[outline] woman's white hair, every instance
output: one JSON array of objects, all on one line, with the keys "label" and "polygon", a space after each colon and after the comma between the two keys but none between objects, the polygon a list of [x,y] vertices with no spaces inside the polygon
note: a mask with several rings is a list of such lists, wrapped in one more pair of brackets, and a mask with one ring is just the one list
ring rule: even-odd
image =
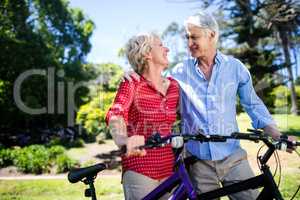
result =
[{"label": "woman's white hair", "polygon": [[219,35],[219,27],[217,22],[215,18],[209,13],[200,11],[201,12],[196,13],[196,14],[189,17],[184,21],[184,25],[186,29],[187,28],[189,24],[207,30],[209,30],[215,33],[215,43],[219,42],[218,41]]},{"label": "woman's white hair", "polygon": [[151,46],[155,38],[159,38],[159,36],[155,33],[151,32],[151,33],[140,34],[129,39],[129,40],[126,45],[125,49],[125,53],[128,60],[134,71],[140,74],[142,74],[146,69],[147,65],[147,61],[145,57],[151,50],[152,48]]}]

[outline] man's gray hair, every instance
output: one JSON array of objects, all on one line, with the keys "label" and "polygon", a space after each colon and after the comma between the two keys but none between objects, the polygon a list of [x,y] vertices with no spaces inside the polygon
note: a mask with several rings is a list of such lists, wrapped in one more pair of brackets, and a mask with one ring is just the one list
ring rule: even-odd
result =
[{"label": "man's gray hair", "polygon": [[155,38],[159,38],[159,36],[155,33],[151,32],[151,33],[140,34],[129,39],[129,40],[126,45],[125,49],[125,53],[128,60],[130,64],[134,71],[140,74],[141,74],[146,70],[147,66],[147,61],[145,57],[151,50],[152,48],[152,44]]},{"label": "man's gray hair", "polygon": [[199,12],[189,17],[184,21],[184,25],[186,29],[187,28],[189,23],[190,24],[196,26],[203,29],[209,30],[215,32],[215,42],[217,43],[219,35],[219,28],[218,24],[216,20],[210,13],[202,11]]}]

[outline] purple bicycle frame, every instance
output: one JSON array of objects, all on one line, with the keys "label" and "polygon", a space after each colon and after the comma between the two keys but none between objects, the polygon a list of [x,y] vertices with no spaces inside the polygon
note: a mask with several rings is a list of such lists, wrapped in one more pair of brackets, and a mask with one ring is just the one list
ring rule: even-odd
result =
[{"label": "purple bicycle frame", "polygon": [[156,200],[168,192],[171,192],[174,187],[177,186],[177,187],[172,194],[171,200],[183,200],[187,198],[191,200],[195,200],[197,199],[197,195],[195,190],[192,184],[188,174],[182,157],[180,153],[179,155],[176,159],[176,164],[177,168],[174,173],[161,184],[142,199],[145,200]]}]

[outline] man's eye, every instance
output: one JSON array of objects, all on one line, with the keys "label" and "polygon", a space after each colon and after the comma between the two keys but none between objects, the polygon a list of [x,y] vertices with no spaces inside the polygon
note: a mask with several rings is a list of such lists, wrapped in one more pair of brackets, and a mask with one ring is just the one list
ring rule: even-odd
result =
[{"label": "man's eye", "polygon": [[189,39],[194,40],[196,40],[200,37],[186,35],[186,39],[189,40]]}]

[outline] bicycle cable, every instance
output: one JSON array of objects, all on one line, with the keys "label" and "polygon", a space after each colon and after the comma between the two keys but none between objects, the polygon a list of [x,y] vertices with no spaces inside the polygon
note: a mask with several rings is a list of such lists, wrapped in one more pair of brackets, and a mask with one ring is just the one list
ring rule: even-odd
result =
[{"label": "bicycle cable", "polygon": [[[278,176],[278,180],[277,184],[276,184],[279,189],[281,183],[282,169],[280,160],[279,155],[277,150],[274,151],[274,156],[276,165],[275,170],[273,176],[274,179],[277,173],[277,169],[279,174]],[[265,145],[262,145],[259,149],[257,153],[257,163],[259,170],[261,166],[259,162],[259,155]],[[296,196],[300,189],[300,184],[297,189],[293,195],[290,200],[293,200]],[[299,152],[295,150],[296,154],[300,157],[300,153]]]},{"label": "bicycle cable", "polygon": [[263,144],[259,149],[257,152],[256,158],[258,159],[256,159],[258,168],[261,169],[260,167],[261,167],[259,160],[259,154],[261,150],[265,145]]},{"label": "bicycle cable", "polygon": [[[300,184],[299,184],[297,189],[294,194],[291,198],[290,200],[293,200],[296,196],[300,189]],[[300,153],[298,151],[294,150],[299,157],[300,157]]]},{"label": "bicycle cable", "polygon": [[[277,164],[276,164],[276,171],[277,169],[277,165],[279,166],[279,171],[278,180],[277,187],[279,188],[281,181],[282,175],[282,171],[280,159],[278,153],[277,149],[276,151],[275,149],[275,153],[274,156],[275,154],[275,159]],[[276,174],[275,172],[275,174],[274,177]]]},{"label": "bicycle cable", "polygon": [[274,154],[275,164],[276,164],[275,167],[276,165],[274,172],[272,176],[273,176],[273,178],[274,180],[277,173],[278,167],[278,160],[276,156],[276,151],[275,149],[273,156]]}]

